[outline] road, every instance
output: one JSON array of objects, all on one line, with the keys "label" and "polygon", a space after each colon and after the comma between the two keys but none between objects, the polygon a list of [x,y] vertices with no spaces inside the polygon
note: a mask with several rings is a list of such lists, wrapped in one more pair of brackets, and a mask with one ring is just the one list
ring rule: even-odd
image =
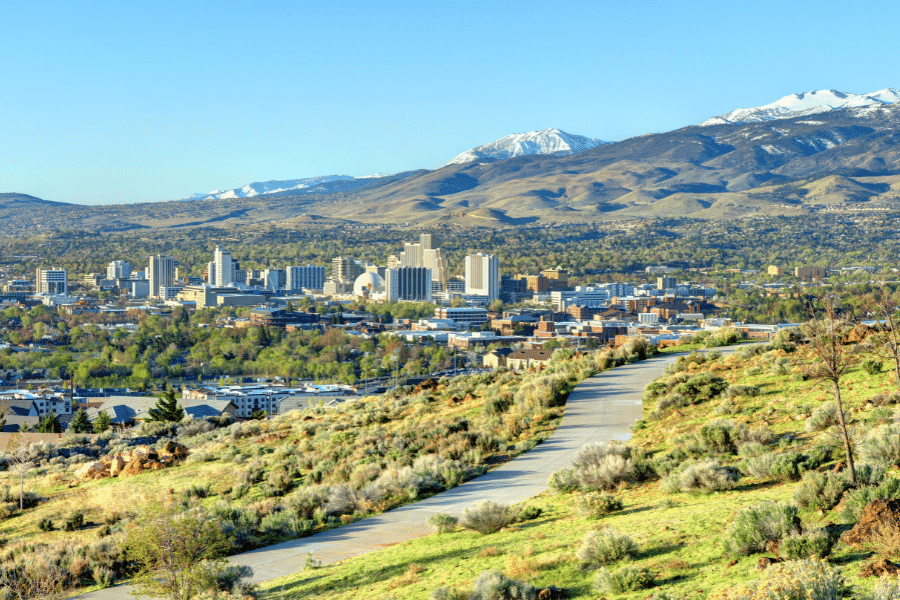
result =
[{"label": "road", "polygon": [[[543,443],[532,450],[480,477],[424,500],[332,530],[233,556],[228,559],[232,565],[247,565],[253,568],[253,582],[261,582],[302,571],[309,552],[324,565],[368,553],[390,545],[431,534],[426,518],[435,513],[462,515],[465,508],[485,499],[515,505],[546,490],[546,481],[553,472],[570,465],[581,447],[586,443],[608,441],[627,441],[631,436],[630,426],[642,416],[642,396],[644,387],[662,374],[666,365],[674,361],[675,356],[663,356],[602,372],[582,382],[569,396],[564,417],[555,432]],[[115,600],[132,598],[127,587],[119,586],[81,595],[84,600]]]}]

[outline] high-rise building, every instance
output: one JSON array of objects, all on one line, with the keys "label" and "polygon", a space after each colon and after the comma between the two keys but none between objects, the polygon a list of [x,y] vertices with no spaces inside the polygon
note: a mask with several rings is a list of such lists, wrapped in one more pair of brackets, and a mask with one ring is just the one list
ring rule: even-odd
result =
[{"label": "high-rise building", "polygon": [[286,270],[286,289],[293,291],[300,291],[304,288],[314,290],[319,290],[323,289],[326,275],[326,270],[324,266],[306,265],[308,266],[289,266]]},{"label": "high-rise building", "polygon": [[209,261],[207,265],[206,269],[204,273],[203,278],[209,285],[215,285],[216,277],[216,263],[213,261]]},{"label": "high-rise building", "polygon": [[422,267],[400,267],[386,270],[385,287],[386,299],[391,302],[400,300],[417,301],[432,301],[432,291],[431,287],[432,275],[429,269]]},{"label": "high-rise building", "polygon": [[164,255],[156,255],[149,257],[148,276],[149,274],[149,295],[156,298],[160,297],[161,293],[160,288],[165,288],[174,287],[175,281],[175,273],[176,259],[170,256]]},{"label": "high-rise building", "polygon": [[676,287],[676,280],[674,277],[662,276],[658,276],[657,279],[657,290],[667,290]]},{"label": "high-rise building", "polygon": [[342,282],[346,282],[352,285],[355,280],[363,271],[357,265],[355,260],[350,257],[339,256],[332,260],[332,277],[335,281]]},{"label": "high-rise building", "polygon": [[276,269],[268,268],[263,270],[262,274],[263,284],[265,288],[272,291],[284,290],[286,281],[285,271],[281,269]]},{"label": "high-rise building", "polygon": [[221,250],[217,246],[214,252],[215,274],[215,278],[214,285],[219,286],[231,286],[234,282],[234,263],[230,252]]},{"label": "high-rise building", "polygon": [[499,286],[500,282],[498,258],[494,255],[478,253],[466,256],[465,265],[466,294],[486,296],[490,301],[499,298]]},{"label": "high-rise building", "polygon": [[37,294],[68,294],[67,281],[67,271],[63,269],[45,269],[37,268],[36,275],[35,289]]},{"label": "high-rise building", "polygon": [[113,261],[108,264],[106,279],[110,280],[130,278],[131,273],[131,264],[125,261]]},{"label": "high-rise building", "polygon": [[443,290],[446,286],[448,278],[448,272],[441,248],[433,248],[433,240],[432,235],[422,233],[418,243],[406,243],[403,251],[398,259],[392,256],[388,260],[388,268],[394,268],[398,266],[411,267],[423,267],[431,270],[433,281],[441,283],[439,287]]}]

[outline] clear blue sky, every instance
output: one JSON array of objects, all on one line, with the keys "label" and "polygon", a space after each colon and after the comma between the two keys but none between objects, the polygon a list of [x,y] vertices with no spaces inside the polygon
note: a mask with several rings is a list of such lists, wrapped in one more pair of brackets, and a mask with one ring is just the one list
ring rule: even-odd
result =
[{"label": "clear blue sky", "polygon": [[683,127],[736,108],[763,105],[791,93],[827,88],[859,93],[900,86],[896,29],[900,10],[896,2],[840,3],[623,2],[535,2],[240,2],[4,2],[0,70],[4,83],[0,98],[0,192],[21,192],[52,200],[92,204],[167,200],[251,182],[341,173],[360,175],[439,167],[462,151],[512,133],[553,127],[610,141]]}]

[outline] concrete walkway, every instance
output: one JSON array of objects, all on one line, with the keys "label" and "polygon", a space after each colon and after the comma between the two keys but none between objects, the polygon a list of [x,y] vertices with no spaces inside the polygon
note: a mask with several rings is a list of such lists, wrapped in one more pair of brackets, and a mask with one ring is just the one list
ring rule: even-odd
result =
[{"label": "concrete walkway", "polygon": [[[485,499],[512,505],[545,491],[547,480],[552,473],[569,465],[585,443],[631,439],[631,424],[642,417],[642,394],[645,386],[661,375],[666,365],[675,360],[674,356],[663,356],[609,370],[582,382],[569,396],[564,417],[559,427],[547,440],[532,450],[484,475],[452,489],[415,503],[335,529],[230,557],[229,562],[234,565],[247,565],[253,568],[253,582],[267,581],[303,570],[308,552],[324,565],[371,552],[390,545],[431,534],[426,518],[435,513],[463,514],[465,508]],[[127,586],[119,586],[81,595],[86,600],[112,600],[133,598]]]}]

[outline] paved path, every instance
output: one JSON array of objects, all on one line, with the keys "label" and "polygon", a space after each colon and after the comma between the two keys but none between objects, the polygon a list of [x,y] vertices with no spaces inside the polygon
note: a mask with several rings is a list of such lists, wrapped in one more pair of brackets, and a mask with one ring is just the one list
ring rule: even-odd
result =
[{"label": "paved path", "polygon": [[[553,472],[570,465],[580,448],[590,442],[631,439],[631,424],[642,417],[642,392],[647,384],[661,375],[666,365],[674,360],[674,356],[663,356],[609,370],[583,381],[569,396],[563,420],[555,432],[544,442],[532,450],[484,475],[452,489],[415,503],[335,529],[230,557],[230,564],[252,566],[254,574],[253,582],[261,582],[302,571],[309,552],[324,565],[370,552],[400,542],[431,534],[426,518],[435,513],[462,514],[466,507],[485,499],[514,505],[546,490],[546,481]],[[119,586],[79,596],[86,600],[112,600],[132,598],[127,587]]]}]

